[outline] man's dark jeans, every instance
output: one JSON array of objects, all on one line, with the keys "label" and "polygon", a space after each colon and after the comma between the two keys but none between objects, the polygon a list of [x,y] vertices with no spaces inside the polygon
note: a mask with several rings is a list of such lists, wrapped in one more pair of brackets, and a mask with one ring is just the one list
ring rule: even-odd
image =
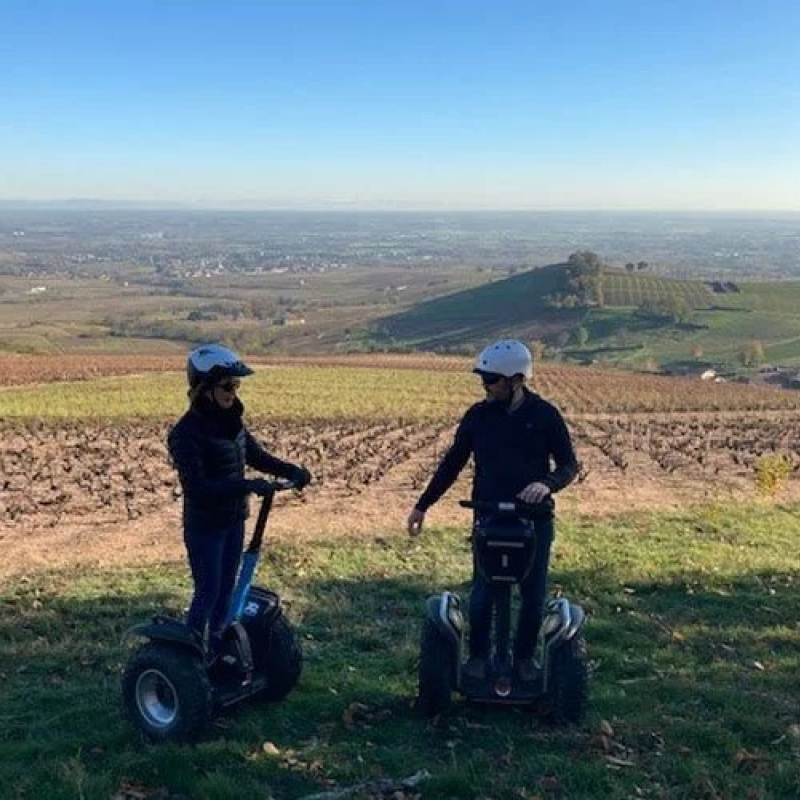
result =
[{"label": "man's dark jeans", "polygon": [[[537,519],[535,523],[536,545],[534,561],[530,573],[519,585],[521,602],[514,643],[514,660],[530,659],[534,653],[541,623],[546,594],[550,552],[554,534],[554,521],[550,519]],[[473,555],[473,578],[469,606],[470,632],[470,656],[488,659],[491,649],[491,630],[494,606],[494,586],[480,575]]]},{"label": "man's dark jeans", "polygon": [[184,539],[194,584],[194,593],[185,622],[205,638],[206,625],[212,638],[220,634],[228,611],[242,550],[244,538],[244,520],[238,520],[224,526],[211,528],[188,520],[184,525]]}]

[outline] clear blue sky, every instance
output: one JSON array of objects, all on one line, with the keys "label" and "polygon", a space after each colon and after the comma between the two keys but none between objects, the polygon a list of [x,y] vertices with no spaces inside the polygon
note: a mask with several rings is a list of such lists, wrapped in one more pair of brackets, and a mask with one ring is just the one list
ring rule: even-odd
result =
[{"label": "clear blue sky", "polygon": [[519,0],[231,0],[3,0],[0,4],[0,199],[42,200],[76,198],[188,203],[213,207],[351,207],[589,209],[800,209],[800,2],[796,0]]}]

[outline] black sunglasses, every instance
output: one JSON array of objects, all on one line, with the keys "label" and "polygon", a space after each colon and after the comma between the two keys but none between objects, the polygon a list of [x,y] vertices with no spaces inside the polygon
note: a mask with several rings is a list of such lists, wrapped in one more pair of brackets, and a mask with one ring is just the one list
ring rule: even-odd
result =
[{"label": "black sunglasses", "polygon": [[229,393],[236,391],[240,386],[240,384],[236,382],[228,382],[221,384],[217,384],[217,388]]},{"label": "black sunglasses", "polygon": [[500,382],[505,376],[495,373],[481,373],[481,380],[484,386],[491,386],[496,384]]}]

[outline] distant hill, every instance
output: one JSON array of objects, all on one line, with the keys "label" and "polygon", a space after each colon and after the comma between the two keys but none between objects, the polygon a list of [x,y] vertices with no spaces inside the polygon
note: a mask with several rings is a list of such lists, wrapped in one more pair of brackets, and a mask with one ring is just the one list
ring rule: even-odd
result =
[{"label": "distant hill", "polygon": [[474,288],[418,303],[407,310],[378,320],[371,328],[378,342],[399,348],[470,352],[494,338],[509,336],[545,343],[551,356],[586,363],[605,363],[652,371],[682,371],[712,368],[729,375],[754,373],[765,362],[800,369],[800,282],[740,283],[717,281],[683,280],[660,277],[641,271],[603,267],[587,281],[592,289],[576,299],[574,275],[567,262],[530,270]]},{"label": "distant hill", "polygon": [[566,265],[558,264],[527,271],[477,287],[421,302],[407,310],[378,320],[373,328],[379,337],[405,343],[416,348],[431,350],[468,350],[489,339],[511,334],[528,340],[555,341],[568,334],[586,312],[580,309],[552,309],[546,299],[564,291],[567,283]]}]

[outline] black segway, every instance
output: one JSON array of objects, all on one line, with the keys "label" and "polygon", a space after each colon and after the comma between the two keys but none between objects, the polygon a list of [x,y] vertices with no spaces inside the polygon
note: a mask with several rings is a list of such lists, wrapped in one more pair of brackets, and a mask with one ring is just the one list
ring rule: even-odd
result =
[{"label": "black segway", "polygon": [[279,596],[273,591],[251,586],[275,492],[296,487],[291,481],[269,481],[269,489],[263,498],[252,537],[244,553],[232,598],[221,649],[212,656],[194,631],[181,620],[156,614],[150,622],[136,625],[128,632],[150,639],[134,652],[125,669],[122,681],[123,702],[129,718],[149,739],[184,741],[196,739],[221,710],[251,697],[275,702],[282,699],[296,686],[302,668],[302,654],[296,632],[284,614]]},{"label": "black segway", "polygon": [[534,679],[524,683],[515,673],[510,653],[511,609],[511,589],[529,573],[535,556],[536,517],[546,513],[540,505],[512,502],[460,501],[460,505],[478,511],[473,533],[476,567],[494,587],[494,654],[483,679],[472,678],[463,669],[465,646],[465,624],[459,597],[448,590],[427,600],[427,613],[421,631],[417,706],[426,717],[435,717],[449,706],[454,690],[474,702],[535,706],[557,722],[576,723],[584,720],[588,705],[588,666],[584,636],[585,612],[562,595],[553,597],[547,602],[537,645],[538,667]]}]

